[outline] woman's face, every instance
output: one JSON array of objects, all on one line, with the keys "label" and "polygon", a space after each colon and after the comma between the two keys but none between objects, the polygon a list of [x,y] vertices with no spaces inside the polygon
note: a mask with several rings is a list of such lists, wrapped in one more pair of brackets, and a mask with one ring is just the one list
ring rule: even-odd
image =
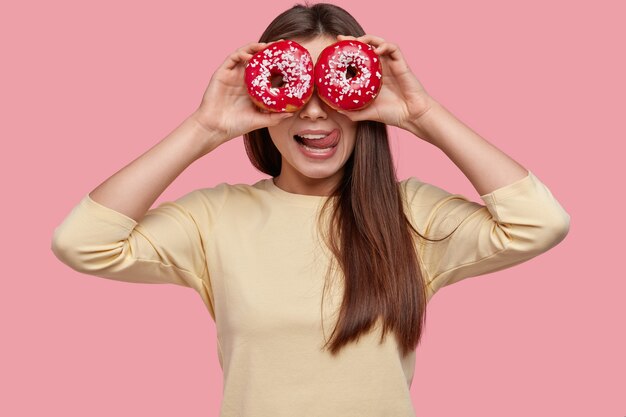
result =
[{"label": "woman's face", "polygon": [[[280,175],[275,180],[276,185],[286,191],[298,194],[319,195],[328,195],[343,176],[343,166],[352,153],[355,145],[357,123],[338,113],[322,101],[315,90],[312,96],[305,106],[296,112],[294,116],[268,128],[273,142],[281,154],[282,158],[282,166]],[[339,141],[335,147],[324,149],[308,149],[295,138],[296,135],[313,137],[328,134],[339,135]],[[325,47],[337,41],[331,37],[317,37],[307,41],[294,39],[310,52],[315,64],[320,53]]]}]

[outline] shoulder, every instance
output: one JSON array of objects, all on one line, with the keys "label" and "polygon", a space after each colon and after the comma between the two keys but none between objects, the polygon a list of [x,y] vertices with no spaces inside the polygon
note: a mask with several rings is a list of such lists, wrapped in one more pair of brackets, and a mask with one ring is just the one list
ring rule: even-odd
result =
[{"label": "shoulder", "polygon": [[427,182],[425,182],[416,177],[410,177],[403,180],[399,181],[401,193],[403,198],[408,204],[413,205],[431,206],[436,203],[449,198],[466,198],[461,195],[452,193],[442,188]]},{"label": "shoulder", "polygon": [[196,199],[207,199],[224,198],[229,196],[234,197],[239,197],[253,194],[256,189],[256,184],[250,185],[252,184],[237,183],[233,184],[224,182],[211,187],[200,188],[192,191],[184,195],[183,198]]},{"label": "shoulder", "polygon": [[185,194],[174,201],[174,203],[182,206],[193,212],[202,211],[218,212],[226,205],[234,204],[235,205],[247,204],[255,200],[262,199],[266,193],[266,180],[262,179],[253,184],[238,183],[232,184],[224,182],[211,187],[207,187],[196,189]]},{"label": "shoulder", "polygon": [[466,218],[484,207],[462,194],[452,193],[438,186],[423,181],[415,177],[411,177],[399,182],[403,199],[405,212],[410,216],[419,230],[424,230],[429,226],[436,228],[448,229],[449,224],[458,224],[462,219]]}]

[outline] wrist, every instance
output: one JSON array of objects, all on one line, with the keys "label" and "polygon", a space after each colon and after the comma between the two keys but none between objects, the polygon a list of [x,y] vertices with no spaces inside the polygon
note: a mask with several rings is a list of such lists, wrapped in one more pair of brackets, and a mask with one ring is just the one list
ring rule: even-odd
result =
[{"label": "wrist", "polygon": [[196,136],[203,149],[204,154],[209,152],[228,140],[225,133],[205,122],[200,113],[196,110],[187,118],[188,122],[193,126]]},{"label": "wrist", "polygon": [[431,119],[436,116],[435,114],[441,106],[436,100],[429,96],[424,99],[424,104],[420,107],[424,108],[417,114],[409,117],[409,119],[406,124],[405,130],[406,130],[423,139],[428,141],[429,137],[428,132],[429,126],[432,122]]}]

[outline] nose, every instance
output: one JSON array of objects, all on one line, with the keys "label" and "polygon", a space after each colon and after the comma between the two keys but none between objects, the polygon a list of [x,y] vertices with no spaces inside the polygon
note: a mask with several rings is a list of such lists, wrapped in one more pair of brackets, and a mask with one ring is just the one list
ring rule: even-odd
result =
[{"label": "nose", "polygon": [[314,91],[310,99],[300,111],[299,117],[302,119],[308,119],[312,120],[321,119],[326,119],[328,115],[327,116],[327,111],[324,107],[325,105],[318,96],[316,91]]}]

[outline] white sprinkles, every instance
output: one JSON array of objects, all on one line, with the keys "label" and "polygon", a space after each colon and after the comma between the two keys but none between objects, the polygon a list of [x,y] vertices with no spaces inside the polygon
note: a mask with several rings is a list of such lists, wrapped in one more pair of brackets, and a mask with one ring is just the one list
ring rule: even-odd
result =
[{"label": "white sprinkles", "polygon": [[[312,79],[311,74],[313,67],[309,54],[303,54],[301,50],[294,46],[291,41],[287,41],[289,45],[287,50],[280,50],[276,47],[266,49],[262,51],[263,59],[254,58],[248,63],[250,67],[255,68],[249,88],[252,94],[261,100],[268,106],[275,106],[279,103],[284,108],[288,98],[302,99],[311,88]],[[275,75],[281,75],[284,87],[279,88],[271,86],[271,78]],[[268,97],[269,93],[273,98]]]}]

